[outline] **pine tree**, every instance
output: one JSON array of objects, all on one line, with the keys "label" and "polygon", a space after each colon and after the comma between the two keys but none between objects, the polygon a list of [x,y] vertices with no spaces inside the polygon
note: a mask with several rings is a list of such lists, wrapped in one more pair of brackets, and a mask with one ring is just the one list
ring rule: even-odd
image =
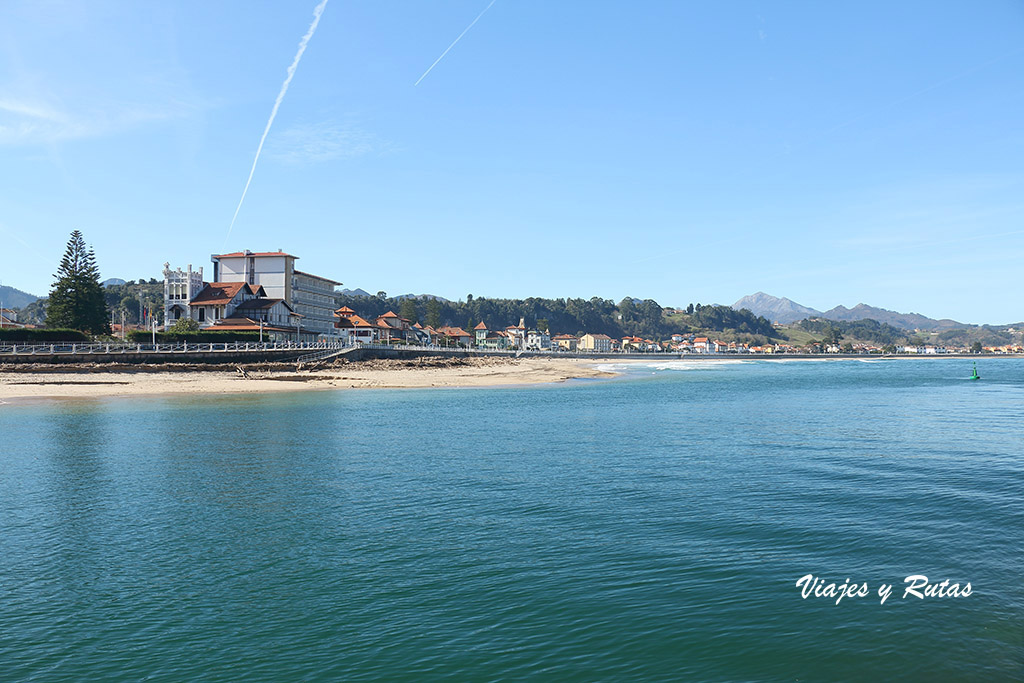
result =
[{"label": "pine tree", "polygon": [[51,328],[68,328],[96,334],[109,334],[110,330],[100,276],[93,249],[87,248],[81,232],[76,230],[71,233],[65,253],[54,276],[56,280],[48,300],[46,325]]},{"label": "pine tree", "polygon": [[426,324],[436,329],[441,323],[441,307],[440,302],[436,299],[432,298],[427,301],[426,308]]},{"label": "pine tree", "polygon": [[418,308],[414,299],[410,298],[406,298],[401,301],[399,314],[401,318],[409,320],[411,324],[419,321]]}]

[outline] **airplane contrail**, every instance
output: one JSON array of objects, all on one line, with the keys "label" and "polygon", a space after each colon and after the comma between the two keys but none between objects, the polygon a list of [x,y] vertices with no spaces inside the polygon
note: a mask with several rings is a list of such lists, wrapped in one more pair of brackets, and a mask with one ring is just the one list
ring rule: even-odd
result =
[{"label": "airplane contrail", "polygon": [[313,20],[306,33],[300,41],[296,55],[287,70],[287,75],[273,106],[271,113],[258,146],[254,160],[249,175],[239,202],[234,213],[224,244],[226,246],[254,174],[255,169],[263,147],[279,108],[291,82],[302,56],[317,27],[328,0],[323,0],[315,7]]},{"label": "airplane contrail", "polygon": [[461,39],[479,20],[491,7],[497,0],[492,0],[484,9],[466,28],[419,78],[414,85],[415,88],[430,72]]}]

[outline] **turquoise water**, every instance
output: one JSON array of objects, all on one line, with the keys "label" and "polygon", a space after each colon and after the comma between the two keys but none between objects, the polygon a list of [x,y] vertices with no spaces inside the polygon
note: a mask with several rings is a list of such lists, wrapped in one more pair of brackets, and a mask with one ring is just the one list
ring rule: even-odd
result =
[{"label": "turquoise water", "polygon": [[[634,364],[621,379],[513,389],[323,392],[255,397],[202,397],[0,406],[0,680],[488,680],[534,678],[555,680],[1021,680],[1024,667],[1024,361],[984,360],[976,383],[963,360]],[[802,598],[795,582],[806,573],[834,581],[869,582],[867,598]],[[973,586],[968,598],[902,598],[904,578],[913,573]],[[874,593],[881,582],[896,585],[884,605]]]}]

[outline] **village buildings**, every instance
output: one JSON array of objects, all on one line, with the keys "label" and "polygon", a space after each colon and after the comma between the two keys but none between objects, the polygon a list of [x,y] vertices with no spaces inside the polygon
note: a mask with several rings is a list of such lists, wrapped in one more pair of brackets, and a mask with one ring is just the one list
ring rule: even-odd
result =
[{"label": "village buildings", "polygon": [[4,308],[0,307],[0,328],[6,327],[7,328],[23,328],[26,326],[18,322],[17,317],[17,311],[9,308]]},{"label": "village buildings", "polygon": [[213,282],[205,282],[203,268],[171,269],[169,263],[164,263],[164,318],[166,327],[183,318],[192,319],[202,328],[218,331],[258,331],[274,339],[296,339],[304,341],[340,337],[339,328],[335,326],[334,289],[340,282],[296,270],[294,266],[296,257],[280,250],[276,252],[256,252],[246,251],[213,255]]},{"label": "village buildings", "polygon": [[589,351],[599,353],[610,353],[612,349],[612,338],[603,334],[592,334],[588,333],[580,337],[577,348],[581,351]]},{"label": "village buildings", "polygon": [[[755,345],[677,332],[664,341],[628,335],[617,340],[603,333],[555,334],[529,327],[522,316],[517,324],[494,330],[482,321],[470,331],[449,324],[435,328],[402,318],[392,310],[369,320],[348,307],[334,308],[338,281],[295,269],[297,257],[282,250],[263,252],[244,251],[211,255],[213,278],[208,282],[204,277],[204,268],[171,269],[169,263],[164,264],[164,311],[165,329],[181,318],[193,319],[201,328],[217,331],[259,332],[269,340],[332,341],[347,343],[409,344],[464,347],[490,350],[575,352],[601,354],[610,353],[747,354],[802,353],[841,353],[839,345],[814,344],[799,348],[780,342]],[[967,349],[930,345],[904,345],[894,349],[899,353],[925,355],[964,353]],[[22,326],[12,309],[0,309],[0,327]],[[1021,353],[1020,345],[984,347],[987,353]],[[857,343],[853,352],[882,354],[882,347]]]}]

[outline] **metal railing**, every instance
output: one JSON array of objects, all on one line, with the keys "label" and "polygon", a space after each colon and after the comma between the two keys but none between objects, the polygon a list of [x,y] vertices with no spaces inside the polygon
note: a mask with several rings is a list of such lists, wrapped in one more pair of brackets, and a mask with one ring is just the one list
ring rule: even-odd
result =
[{"label": "metal railing", "polygon": [[254,351],[283,351],[313,349],[333,351],[347,346],[342,342],[285,342],[188,342],[145,344],[115,343],[85,343],[57,342],[49,344],[0,344],[0,359],[5,355],[82,355],[144,353],[228,353]]}]

